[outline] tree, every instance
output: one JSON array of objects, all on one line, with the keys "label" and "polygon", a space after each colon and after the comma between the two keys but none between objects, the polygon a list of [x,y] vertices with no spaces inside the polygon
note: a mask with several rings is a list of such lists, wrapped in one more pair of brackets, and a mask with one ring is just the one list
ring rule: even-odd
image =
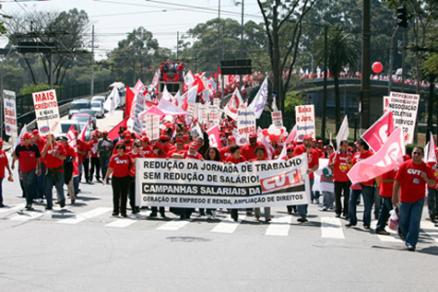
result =
[{"label": "tree", "polygon": [[139,27],[128,34],[126,39],[123,40],[118,43],[118,47],[111,52],[108,56],[112,65],[112,69],[115,74],[117,79],[121,79],[126,81],[135,83],[137,79],[144,79],[146,72],[151,72],[153,71],[151,67],[154,61],[154,58],[160,57],[160,50],[157,39],[153,38],[152,33],[148,31],[143,27]]},{"label": "tree", "polygon": [[[358,47],[351,33],[347,33],[339,26],[334,26],[329,29],[327,41],[328,53],[327,51],[328,59],[328,67],[331,73],[333,74],[335,91],[336,130],[338,130],[341,122],[340,107],[339,77],[342,72],[346,66],[356,66],[359,54]],[[318,54],[318,59],[322,61],[324,54],[323,46],[317,46],[321,48]],[[320,37],[318,44],[324,43],[323,42]]]},{"label": "tree", "polygon": [[[435,104],[434,91],[435,85],[438,78],[438,53],[431,53],[426,59],[423,64],[423,73],[429,82],[428,110],[427,121],[427,133],[432,132],[433,126],[433,120]],[[427,139],[429,139],[429,135],[426,135]]]},{"label": "tree", "polygon": [[265,31],[268,41],[269,54],[272,71],[273,91],[278,97],[279,109],[284,111],[285,103],[285,93],[288,91],[292,74],[297,58],[302,31],[303,20],[305,16],[316,2],[311,0],[295,0],[291,1],[271,0],[261,1],[263,0],[257,0],[258,5],[264,19]]}]

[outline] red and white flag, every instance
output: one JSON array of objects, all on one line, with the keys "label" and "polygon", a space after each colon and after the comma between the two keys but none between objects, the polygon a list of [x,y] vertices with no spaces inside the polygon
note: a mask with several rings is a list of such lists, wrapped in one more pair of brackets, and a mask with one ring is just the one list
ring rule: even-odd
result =
[{"label": "red and white flag", "polygon": [[239,107],[243,104],[243,100],[238,89],[236,88],[230,99],[224,108],[224,113],[234,120],[237,121],[238,115],[238,111]]},{"label": "red and white flag", "polygon": [[425,151],[426,155],[424,160],[425,160],[426,163],[437,163],[437,159],[435,149],[436,148],[434,138],[432,133],[430,133],[430,138],[428,143],[427,143],[425,147]]},{"label": "red and white flag", "polygon": [[78,139],[85,142],[86,140],[86,134],[88,130],[88,128],[90,124],[89,121],[84,127],[81,132]]},{"label": "red and white flag", "polygon": [[389,135],[394,131],[394,127],[393,114],[391,111],[388,111],[381,116],[374,124],[363,133],[362,138],[370,147],[376,153],[385,143],[388,139]]},{"label": "red and white flag", "polygon": [[221,148],[222,146],[222,144],[220,138],[220,132],[219,127],[220,126],[216,125],[207,130],[207,132],[209,139],[209,145],[212,147]]},{"label": "red and white flag", "polygon": [[77,142],[76,137],[74,133],[75,129],[72,124],[69,129],[66,135],[67,139],[68,139],[68,143],[72,148],[76,148]]},{"label": "red and white flag", "polygon": [[297,132],[297,125],[295,124],[293,128],[289,134],[285,141],[285,144],[288,144],[294,142],[296,140]]},{"label": "red and white flag", "polygon": [[403,157],[405,153],[405,146],[401,128],[396,128],[389,137],[385,144],[372,156],[366,159],[362,160],[355,164],[347,174],[353,184],[367,181],[379,176],[400,166],[403,162]]}]

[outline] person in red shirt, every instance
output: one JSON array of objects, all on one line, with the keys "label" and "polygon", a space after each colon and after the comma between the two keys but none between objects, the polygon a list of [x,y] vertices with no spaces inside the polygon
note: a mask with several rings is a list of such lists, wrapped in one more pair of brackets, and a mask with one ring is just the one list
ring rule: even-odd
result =
[{"label": "person in red shirt", "polygon": [[[240,151],[240,147],[237,145],[233,145],[235,146],[230,147],[230,150],[231,156],[227,157],[224,161],[228,163],[232,163],[237,164],[243,162],[247,161],[246,160],[241,154]],[[231,209],[231,217],[236,223],[238,220],[238,209]]]},{"label": "person in red shirt", "polygon": [[100,163],[98,151],[99,138],[99,134],[96,129],[91,136],[91,140],[88,142],[90,151],[90,159],[91,165],[89,177],[89,183],[92,183],[93,179],[94,173],[96,173],[96,180],[101,183],[100,176]]},{"label": "person in red shirt", "polygon": [[255,133],[251,133],[249,136],[249,143],[241,147],[240,151],[242,156],[245,157],[246,160],[254,160],[256,157],[255,150],[258,148],[262,147],[264,148],[263,144],[257,141],[257,134]]},{"label": "person in red shirt", "polygon": [[133,148],[131,152],[128,154],[131,159],[133,165],[130,169],[129,174],[130,178],[129,197],[129,203],[131,208],[132,214],[136,214],[140,212],[140,208],[139,207],[136,203],[135,181],[136,171],[135,163],[137,158],[142,158],[144,157],[142,148],[142,144],[140,140],[135,140],[133,144]]},{"label": "person in red shirt", "polygon": [[[307,155],[308,163],[308,168],[307,172],[309,179],[310,185],[311,201],[318,201],[320,197],[316,197],[312,190],[314,181],[314,173],[319,167],[319,155],[317,151],[312,147],[312,138],[308,136],[305,136],[303,145],[295,147],[293,155],[298,156],[304,153],[308,154]],[[303,205],[298,205],[297,208],[298,213],[301,217],[297,219],[298,222],[303,223],[307,222],[308,205],[307,204]]]},{"label": "person in red shirt", "polygon": [[78,155],[78,161],[80,168],[79,182],[80,182],[82,175],[83,171],[85,177],[86,183],[90,183],[89,180],[89,152],[90,150],[89,145],[87,142],[77,138],[79,133],[75,132],[77,144],[76,147],[76,151]]},{"label": "person in red shirt", "polygon": [[112,177],[111,182],[113,193],[113,216],[118,216],[120,212],[122,217],[127,217],[126,207],[127,203],[130,178],[129,174],[132,166],[132,161],[130,157],[126,153],[126,147],[123,143],[119,144],[115,147],[117,154],[112,155],[110,159],[109,165],[103,184],[104,184],[111,175]]},{"label": "person in red shirt", "polygon": [[[435,184],[432,186],[428,187],[427,196],[427,204],[429,213],[429,217],[432,222],[437,223],[438,223],[438,164],[435,162],[429,162],[428,164],[432,169],[434,176]],[[435,153],[436,157],[438,157],[438,153]]]},{"label": "person in red shirt", "polygon": [[[365,230],[370,230],[371,218],[371,213],[374,200],[374,178],[372,180],[353,185],[351,186],[352,190],[351,195],[349,201],[349,211],[348,215],[349,223],[345,225],[348,227],[355,226],[357,223],[357,216],[356,212],[357,202],[361,194],[363,198],[364,203],[363,222],[363,226]],[[352,162],[353,165],[359,161],[367,158],[373,155],[373,152],[370,151],[367,143],[363,140],[359,140],[358,144],[358,152],[354,156]]]},{"label": "person in red shirt", "polygon": [[410,251],[415,251],[418,240],[423,207],[426,189],[426,185],[431,186],[435,185],[434,176],[431,168],[422,160],[424,156],[424,149],[421,147],[414,147],[412,154],[412,159],[406,161],[400,166],[395,178],[392,197],[392,203],[399,207],[399,233],[404,240],[406,248]]},{"label": "person in red shirt", "polygon": [[141,138],[142,146],[143,157],[146,158],[155,158],[156,156],[154,153],[153,148],[150,144],[149,138],[145,136]]},{"label": "person in red shirt", "polygon": [[5,176],[5,168],[8,170],[9,174],[8,181],[13,181],[12,171],[11,170],[9,166],[7,155],[3,149],[3,140],[4,139],[0,138],[0,208],[5,207],[3,203],[2,184],[3,180]]},{"label": "person in red shirt", "polygon": [[19,160],[19,170],[18,168],[21,183],[26,200],[26,210],[32,210],[32,205],[36,192],[35,186],[36,182],[36,176],[40,174],[40,152],[37,146],[32,143],[32,134],[28,133],[25,133],[22,138],[24,140],[18,145],[17,145],[13,153],[12,170],[15,168],[15,161]]},{"label": "person in red shirt", "polygon": [[[345,140],[340,142],[340,149],[336,152],[332,153],[329,157],[329,166],[333,172],[333,176],[335,197],[335,209],[336,217],[340,217],[341,213],[345,218],[348,216],[348,208],[350,192],[350,188],[351,184],[347,174],[351,168],[352,164],[352,157],[348,150],[348,141]],[[344,201],[342,206],[341,197],[344,196]]]},{"label": "person in red shirt", "polygon": [[[35,197],[37,199],[41,201],[42,202],[45,197],[46,188],[45,185],[46,185],[45,180],[45,167],[43,163],[41,163],[40,166],[40,171],[36,178],[36,184],[37,186],[35,192],[36,192]],[[40,152],[41,153],[44,146],[46,142],[46,139],[40,135],[40,134],[37,128],[32,131],[32,137],[33,135],[32,142],[34,144],[36,144]]]},{"label": "person in red shirt", "polygon": [[223,159],[227,158],[227,157],[231,156],[230,149],[231,147],[236,145],[236,140],[234,136],[228,136],[227,141],[227,146],[222,147],[219,151],[222,158]]},{"label": "person in red shirt", "polygon": [[66,152],[66,158],[64,161],[64,182],[67,186],[68,192],[68,196],[71,200],[71,204],[75,204],[76,195],[74,189],[73,183],[74,161],[77,157],[77,155],[74,149],[68,143],[68,139],[65,137],[61,137],[60,141],[64,147]]},{"label": "person in red shirt", "polygon": [[173,158],[174,154],[181,155],[182,155],[187,151],[184,146],[184,140],[180,137],[176,137],[175,141],[175,145],[176,147],[168,152],[167,155],[169,158]]},{"label": "person in red shirt", "polygon": [[41,156],[47,169],[46,172],[46,210],[52,210],[53,205],[52,192],[54,186],[57,193],[57,198],[61,208],[65,207],[64,184],[64,161],[67,155],[66,151],[64,147],[60,141],[55,141],[53,134],[49,134],[47,137],[47,141],[42,151]]},{"label": "person in red shirt", "polygon": [[[256,154],[256,158],[251,161],[261,161],[266,160],[266,151],[265,147],[258,147],[255,152]],[[267,223],[271,221],[271,208],[269,207],[264,207],[264,212],[265,222],[267,222]],[[260,210],[260,208],[255,208],[254,211],[255,217],[257,221],[259,221],[261,213]]]},{"label": "person in red shirt", "polygon": [[392,195],[394,180],[396,173],[395,169],[390,171],[386,173],[375,179],[379,187],[379,195],[382,201],[379,213],[378,221],[376,227],[376,231],[375,229],[376,234],[385,235],[390,235],[390,233],[385,230],[386,224],[390,216],[390,212],[392,209]]}]

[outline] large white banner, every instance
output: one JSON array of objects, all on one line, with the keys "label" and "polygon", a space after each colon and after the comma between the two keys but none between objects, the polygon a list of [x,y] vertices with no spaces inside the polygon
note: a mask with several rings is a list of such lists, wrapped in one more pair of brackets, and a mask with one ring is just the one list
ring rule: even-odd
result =
[{"label": "large white banner", "polygon": [[17,125],[16,102],[16,96],[15,92],[7,90],[3,90],[4,112],[4,119],[5,133],[9,136],[14,140],[17,138],[18,134]]},{"label": "large white banner", "polygon": [[413,143],[414,134],[417,116],[419,100],[420,100],[420,95],[416,94],[412,94],[397,92],[390,92],[390,98],[384,97],[384,111],[392,111],[393,115],[394,127],[400,127],[403,131],[404,139],[406,144],[409,144]]},{"label": "large white banner", "polygon": [[60,118],[59,111],[56,92],[55,90],[47,90],[49,91],[36,92],[32,94],[34,105],[36,118],[38,129],[41,135],[46,135],[50,133],[57,132],[58,126],[59,128]]},{"label": "large white banner", "polygon": [[138,205],[201,208],[246,208],[308,204],[310,200],[310,191],[307,170],[307,155],[303,154],[286,161],[266,161],[248,162],[236,164],[227,164],[220,162],[185,159],[136,159],[136,200]]},{"label": "large white banner", "polygon": [[304,136],[310,136],[314,139],[316,134],[315,121],[315,116],[314,105],[302,105],[295,107],[296,116],[297,136],[297,141],[303,141]]}]

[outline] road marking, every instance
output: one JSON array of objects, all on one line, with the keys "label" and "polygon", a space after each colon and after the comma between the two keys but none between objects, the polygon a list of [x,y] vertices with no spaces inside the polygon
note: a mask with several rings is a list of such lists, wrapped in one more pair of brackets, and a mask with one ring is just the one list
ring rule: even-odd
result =
[{"label": "road marking", "polygon": [[[390,233],[390,235],[382,235],[376,234],[380,241],[384,242],[397,243],[403,243],[403,242],[400,238],[396,237],[398,236],[396,232],[388,228],[384,229]],[[377,221],[375,220],[374,219],[371,223],[371,227],[374,231],[376,229]]]},{"label": "road marking", "polygon": [[87,212],[81,213],[72,218],[68,218],[59,220],[57,223],[68,224],[76,224],[88,219],[90,219],[99,216],[108,212],[111,211],[111,208],[101,207],[93,209]]},{"label": "road marking", "polygon": [[211,231],[211,232],[222,233],[226,233],[230,234],[234,232],[237,228],[242,220],[243,220],[247,217],[245,215],[241,215],[239,216],[240,220],[238,222],[234,222],[234,219],[233,221],[229,215],[225,220],[224,220],[216,225]]},{"label": "road marking", "polygon": [[5,213],[12,211],[18,211],[16,210],[24,209],[25,204],[23,203],[21,204],[19,204],[15,206],[8,208],[4,207],[6,208],[0,208],[0,214]]},{"label": "road marking", "polygon": [[272,236],[288,236],[289,228],[290,230],[290,225],[292,220],[292,216],[285,216],[283,217],[273,218],[270,223],[269,227],[266,230],[265,235]]},{"label": "road marking", "polygon": [[124,228],[129,226],[133,224],[138,221],[130,218],[121,218],[123,219],[118,219],[110,223],[105,225],[107,227],[120,228]]},{"label": "road marking", "polygon": [[428,221],[421,221],[421,229],[437,243],[438,243],[438,229],[432,222]]},{"label": "road marking", "polygon": [[323,238],[344,239],[345,239],[344,232],[343,232],[341,220],[339,218],[331,217],[321,217],[321,237]]},{"label": "road marking", "polygon": [[168,222],[167,222],[158,227],[157,230],[175,231],[180,229],[190,223],[190,221],[188,220],[173,220]]},{"label": "road marking", "polygon": [[10,220],[15,221],[25,222],[31,220],[36,219],[43,216],[46,213],[42,212],[26,211],[24,211],[19,213],[9,218]]}]

